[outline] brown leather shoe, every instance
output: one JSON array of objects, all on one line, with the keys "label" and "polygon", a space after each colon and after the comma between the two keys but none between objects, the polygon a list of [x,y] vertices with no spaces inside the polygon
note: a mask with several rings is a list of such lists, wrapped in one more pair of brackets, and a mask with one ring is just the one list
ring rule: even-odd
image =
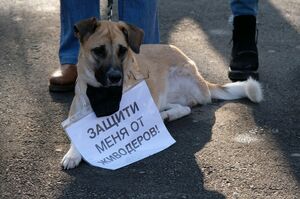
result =
[{"label": "brown leather shoe", "polygon": [[75,87],[75,84],[77,76],[77,70],[76,65],[66,64],[61,66],[61,69],[56,70],[51,76],[49,80],[49,91],[54,92],[64,92],[73,91]]}]

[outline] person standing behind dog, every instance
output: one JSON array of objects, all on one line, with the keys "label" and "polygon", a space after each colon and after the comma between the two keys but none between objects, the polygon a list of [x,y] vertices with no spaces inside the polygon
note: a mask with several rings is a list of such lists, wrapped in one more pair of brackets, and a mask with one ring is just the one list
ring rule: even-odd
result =
[{"label": "person standing behind dog", "polygon": [[[92,17],[97,17],[99,20],[100,14],[100,0],[60,0],[60,16],[61,24],[60,43],[59,54],[60,68],[52,74],[49,80],[49,91],[54,92],[61,91],[59,92],[71,91],[74,89],[77,73],[76,67],[79,50],[79,43],[73,32],[74,24],[80,20]],[[119,19],[137,26],[143,29],[145,34],[143,43],[147,44],[152,43],[152,44],[159,43],[159,30],[157,6],[157,0],[118,0],[118,7]]]},{"label": "person standing behind dog", "polygon": [[231,0],[231,8],[233,16],[233,32],[232,37],[233,45],[232,49],[230,62],[228,76],[232,81],[242,81],[247,79],[251,77],[258,79],[258,72],[257,72],[259,64],[258,59],[258,51],[256,42],[257,40],[256,18],[258,7],[258,0]]}]

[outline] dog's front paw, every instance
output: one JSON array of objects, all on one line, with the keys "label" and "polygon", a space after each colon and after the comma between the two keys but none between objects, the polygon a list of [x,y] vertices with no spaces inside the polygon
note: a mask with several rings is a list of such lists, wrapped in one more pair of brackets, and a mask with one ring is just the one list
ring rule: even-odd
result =
[{"label": "dog's front paw", "polygon": [[61,167],[62,165],[63,169],[72,169],[76,167],[80,162],[82,158],[81,154],[75,149],[75,150],[71,147],[67,153],[66,153],[61,162]]},{"label": "dog's front paw", "polygon": [[169,119],[169,115],[168,117],[167,111],[162,111],[164,112],[160,112],[161,117],[163,121],[168,121]]}]

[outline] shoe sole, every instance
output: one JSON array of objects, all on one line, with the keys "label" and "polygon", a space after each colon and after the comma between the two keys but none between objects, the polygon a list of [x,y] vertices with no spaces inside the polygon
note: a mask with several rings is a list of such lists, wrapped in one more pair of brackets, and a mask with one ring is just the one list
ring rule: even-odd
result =
[{"label": "shoe sole", "polygon": [[250,77],[251,77],[256,80],[259,80],[259,73],[256,71],[242,71],[234,70],[234,71],[229,68],[228,75],[229,79],[232,81],[244,81],[248,79]]},{"label": "shoe sole", "polygon": [[74,84],[62,85],[57,85],[49,84],[49,91],[52,92],[69,92],[74,91],[75,86],[75,82]]}]

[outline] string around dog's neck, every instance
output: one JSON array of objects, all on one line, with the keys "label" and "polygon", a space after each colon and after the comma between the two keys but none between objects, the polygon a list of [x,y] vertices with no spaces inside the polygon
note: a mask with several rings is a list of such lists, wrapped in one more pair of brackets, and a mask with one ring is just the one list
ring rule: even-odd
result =
[{"label": "string around dog's neck", "polygon": [[107,7],[108,11],[107,12],[107,19],[108,21],[112,21],[113,9],[113,0],[108,0]]}]

